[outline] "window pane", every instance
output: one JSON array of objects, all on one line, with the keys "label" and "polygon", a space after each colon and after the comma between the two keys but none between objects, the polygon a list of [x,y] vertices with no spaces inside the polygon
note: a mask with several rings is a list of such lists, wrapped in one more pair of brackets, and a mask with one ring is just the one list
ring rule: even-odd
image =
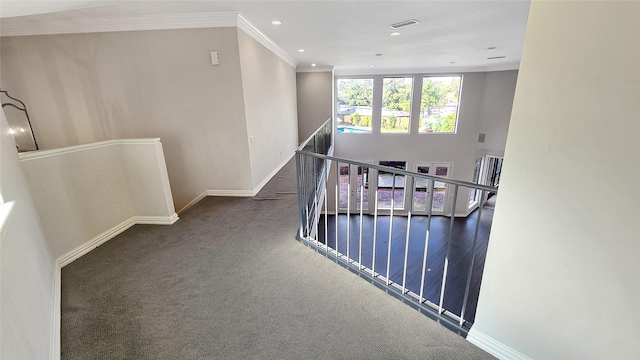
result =
[{"label": "window pane", "polygon": [[[434,181],[434,188],[432,196],[433,196],[433,202],[432,211],[444,211],[444,208],[446,196],[446,183],[438,181]],[[437,166],[435,169],[436,174],[435,175],[443,177],[448,177],[448,167],[443,167]]]},{"label": "window pane", "polygon": [[[479,179],[480,171],[482,160],[482,158],[476,160],[474,167],[474,172],[472,180],[473,183],[478,183]],[[478,196],[479,198],[479,190],[473,189],[469,189],[469,203],[470,205],[474,203],[477,199]]]},{"label": "window pane", "polygon": [[339,186],[339,210],[347,210],[349,201],[349,165],[340,165]]},{"label": "window pane", "polygon": [[383,78],[383,85],[382,111],[381,118],[381,133],[401,133],[408,134],[410,127],[410,116],[413,78]]},{"label": "window pane", "polygon": [[[357,195],[356,202],[356,209],[360,211],[361,203],[361,197],[362,199],[362,210],[368,210],[369,180],[369,168],[363,168],[358,166],[357,184],[356,197]],[[362,192],[363,184],[364,186],[364,192]]]},{"label": "window pane", "polygon": [[[428,184],[429,180],[421,178],[415,178],[414,183],[415,183],[414,200],[414,211],[426,211],[427,207],[427,194]],[[417,166],[417,173],[429,174],[430,167],[426,166]]]},{"label": "window pane", "polygon": [[373,78],[368,79],[337,79],[337,85],[338,89],[337,94],[337,131],[344,133],[371,133],[373,89]]},{"label": "window pane", "polygon": [[[390,209],[393,198],[394,209],[404,209],[404,192],[405,176],[401,175],[395,175],[389,172],[378,170],[378,207],[381,209]],[[406,170],[406,161],[380,161],[380,165]]]},{"label": "window pane", "polygon": [[454,133],[456,129],[457,116],[461,82],[462,77],[458,76],[456,77],[424,77],[423,82],[421,99],[419,133]]}]

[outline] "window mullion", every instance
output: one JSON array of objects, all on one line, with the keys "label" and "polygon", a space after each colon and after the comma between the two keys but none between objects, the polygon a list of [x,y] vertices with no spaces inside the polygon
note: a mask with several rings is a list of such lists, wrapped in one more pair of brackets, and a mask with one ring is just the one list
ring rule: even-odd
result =
[{"label": "window mullion", "polygon": [[381,118],[382,108],[383,76],[375,76],[374,79],[373,92],[372,115],[372,133],[377,134],[381,133]]},{"label": "window mullion", "polygon": [[420,124],[420,112],[422,88],[422,75],[413,75],[413,88],[411,109],[410,116],[410,134],[417,134],[419,129]]}]

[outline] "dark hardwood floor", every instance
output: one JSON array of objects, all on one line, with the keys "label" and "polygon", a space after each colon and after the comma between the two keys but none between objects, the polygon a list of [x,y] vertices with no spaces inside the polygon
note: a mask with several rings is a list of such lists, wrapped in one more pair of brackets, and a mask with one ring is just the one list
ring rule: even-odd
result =
[{"label": "dark hardwood floor", "polygon": [[[453,225],[445,291],[444,295],[443,308],[459,316],[462,308],[468,271],[471,261],[473,240],[478,216],[478,209],[466,218],[456,218]],[[431,228],[427,250],[427,259],[423,297],[435,304],[439,304],[449,233],[450,217],[432,216]],[[475,313],[485,260],[493,214],[495,195],[485,204],[480,221],[470,288],[464,318],[471,323],[474,323]],[[419,295],[427,222],[428,218],[424,216],[412,216],[408,250],[406,288]],[[394,216],[391,241],[391,252],[389,272],[389,279],[402,286],[407,227],[407,216]],[[375,258],[375,272],[386,277],[389,246],[389,216],[378,216]],[[373,260],[373,244],[374,216],[364,215],[363,220],[361,264],[371,269]],[[350,217],[350,235],[349,258],[357,262],[360,255],[360,216],[353,213]],[[347,214],[338,215],[339,231],[338,252],[347,255]],[[328,246],[335,250],[335,215],[328,215]],[[321,216],[320,223],[319,241],[324,244],[325,240],[324,229],[324,216]]]}]

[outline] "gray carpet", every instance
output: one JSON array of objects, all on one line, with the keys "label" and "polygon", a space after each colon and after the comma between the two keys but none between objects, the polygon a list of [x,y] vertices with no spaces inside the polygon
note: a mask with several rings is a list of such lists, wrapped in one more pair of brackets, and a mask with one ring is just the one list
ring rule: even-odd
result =
[{"label": "gray carpet", "polygon": [[64,268],[62,272],[62,298],[61,341],[62,359],[483,359],[492,357],[455,334],[295,240],[297,203],[295,191],[295,163],[289,162],[255,198],[207,197],[181,215],[181,219],[173,226],[137,225]]}]

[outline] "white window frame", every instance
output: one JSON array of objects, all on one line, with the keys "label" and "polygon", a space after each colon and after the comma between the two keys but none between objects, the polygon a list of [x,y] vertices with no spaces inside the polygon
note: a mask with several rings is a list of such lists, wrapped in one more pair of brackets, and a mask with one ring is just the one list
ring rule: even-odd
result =
[{"label": "white window frame", "polygon": [[[373,79],[373,88],[371,132],[343,133],[338,133],[337,128],[337,121],[334,121],[334,134],[339,134],[339,136],[355,136],[375,134],[386,135],[432,135],[430,136],[441,135],[445,136],[458,134],[457,133],[460,122],[460,110],[462,103],[464,88],[464,74],[460,73],[445,73],[441,74],[419,73],[391,73],[387,74],[345,75],[335,76],[333,87],[334,94],[333,98],[334,118],[337,119],[338,107],[337,97],[338,91],[338,81],[345,79]],[[460,87],[458,101],[458,105],[456,111],[456,120],[453,132],[420,132],[420,107],[422,99],[422,87],[424,79],[431,77],[460,77]],[[409,77],[413,78],[412,95],[410,116],[409,133],[382,132],[382,110],[383,78],[407,78]]]},{"label": "white window frame", "polygon": [[[420,79],[419,84],[420,89],[418,97],[419,97],[417,108],[417,121],[418,125],[416,133],[420,135],[448,135],[457,134],[459,122],[460,118],[459,117],[460,109],[462,101],[463,87],[464,79],[464,75],[460,74],[443,74],[433,75],[423,74]],[[420,122],[420,108],[422,100],[422,86],[425,78],[435,78],[437,77],[460,77],[460,84],[459,88],[458,101],[456,111],[456,118],[453,132],[419,132]]]}]

